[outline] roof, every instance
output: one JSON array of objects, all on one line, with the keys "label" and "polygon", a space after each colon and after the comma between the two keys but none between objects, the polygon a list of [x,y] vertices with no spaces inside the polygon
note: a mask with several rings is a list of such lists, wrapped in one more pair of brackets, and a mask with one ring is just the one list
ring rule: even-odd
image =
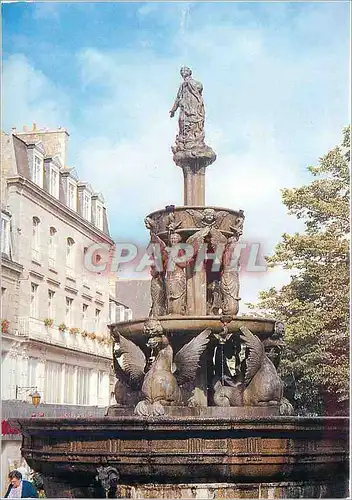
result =
[{"label": "roof", "polygon": [[13,135],[13,142],[15,154],[17,170],[19,175],[21,175],[26,178],[30,178],[30,174],[28,162],[28,155],[27,144],[23,140],[19,138],[15,135]]}]

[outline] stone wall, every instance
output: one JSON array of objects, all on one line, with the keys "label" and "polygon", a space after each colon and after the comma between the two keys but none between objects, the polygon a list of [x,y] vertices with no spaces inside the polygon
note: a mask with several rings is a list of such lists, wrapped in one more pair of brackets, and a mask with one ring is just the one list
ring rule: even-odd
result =
[{"label": "stone wall", "polygon": [[17,418],[25,418],[30,417],[34,414],[38,415],[43,412],[45,417],[62,417],[66,414],[70,416],[90,416],[95,417],[104,416],[105,412],[105,407],[72,405],[46,404],[41,404],[37,407],[34,407],[33,404],[22,401],[8,400],[2,400],[2,420],[5,420]]},{"label": "stone wall", "polygon": [[14,154],[12,142],[12,137],[5,133],[1,132],[1,192],[1,207],[6,209],[7,201],[6,180],[5,182],[6,177],[12,174],[14,170]]},{"label": "stone wall", "polygon": [[[105,407],[92,407],[73,405],[40,404],[37,408],[26,402],[10,400],[6,400],[2,402],[2,420],[6,420],[20,418],[29,418],[35,415],[40,418],[39,415],[46,417],[64,417],[64,415],[71,416],[101,417],[105,414]],[[2,435],[1,458],[1,480],[0,495],[4,495],[7,485],[7,476],[9,471],[14,468],[22,468],[29,469],[25,461],[21,456],[22,434],[8,434]]]}]

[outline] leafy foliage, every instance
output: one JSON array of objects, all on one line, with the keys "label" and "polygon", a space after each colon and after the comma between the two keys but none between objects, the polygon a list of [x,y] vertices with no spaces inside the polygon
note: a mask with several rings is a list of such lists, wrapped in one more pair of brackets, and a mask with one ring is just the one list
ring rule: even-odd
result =
[{"label": "leafy foliage", "polygon": [[305,230],[303,234],[284,234],[273,255],[267,259],[270,267],[281,266],[292,271],[290,283],[279,290],[272,288],[259,294],[259,304],[250,306],[285,322],[286,328],[285,340],[288,347],[280,366],[283,376],[293,376],[296,384],[295,406],[299,414],[322,414],[335,415],[348,413],[349,376],[349,197],[350,127],[343,130],[343,144],[337,146],[320,159],[318,166],[307,168],[315,178],[308,186],[282,190],[282,198],[290,213],[305,221]]}]

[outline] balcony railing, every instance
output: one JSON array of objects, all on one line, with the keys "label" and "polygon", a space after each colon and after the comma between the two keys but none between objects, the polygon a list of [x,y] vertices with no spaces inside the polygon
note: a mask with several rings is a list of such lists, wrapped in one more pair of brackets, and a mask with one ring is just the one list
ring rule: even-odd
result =
[{"label": "balcony railing", "polygon": [[111,346],[106,345],[98,342],[96,339],[92,340],[89,336],[85,337],[80,332],[70,333],[70,329],[68,328],[64,331],[59,330],[58,326],[45,326],[43,321],[29,317],[20,317],[18,324],[18,335],[27,337],[29,339],[47,343],[83,352],[92,353],[99,356],[111,357]]}]

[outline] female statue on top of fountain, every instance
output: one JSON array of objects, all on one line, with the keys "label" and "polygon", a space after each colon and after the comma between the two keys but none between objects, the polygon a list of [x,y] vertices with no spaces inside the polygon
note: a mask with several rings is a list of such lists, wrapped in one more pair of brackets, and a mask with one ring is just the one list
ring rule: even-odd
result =
[{"label": "female statue on top of fountain", "polygon": [[180,85],[174,104],[170,111],[170,117],[173,117],[178,108],[180,110],[179,119],[179,133],[176,138],[176,144],[172,149],[174,154],[181,151],[187,150],[196,152],[200,149],[201,150],[205,148],[204,139],[204,130],[205,112],[202,94],[203,86],[200,82],[193,80],[191,76],[192,72],[190,68],[185,66],[181,68],[180,73],[184,81]]}]

